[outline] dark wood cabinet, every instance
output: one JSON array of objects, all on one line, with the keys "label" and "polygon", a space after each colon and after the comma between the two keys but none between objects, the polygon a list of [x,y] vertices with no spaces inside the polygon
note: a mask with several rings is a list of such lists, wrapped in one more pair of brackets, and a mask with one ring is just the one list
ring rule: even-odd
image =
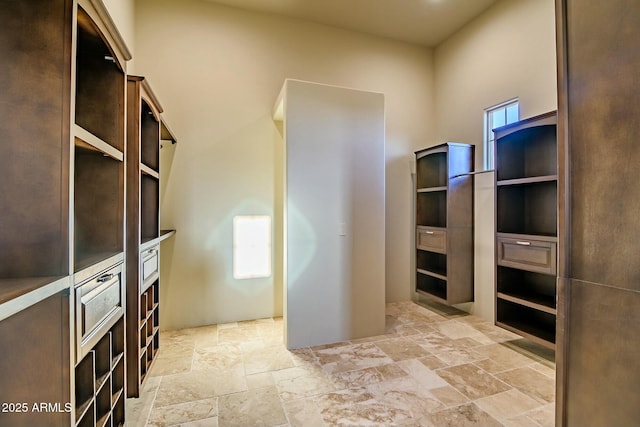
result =
[{"label": "dark wood cabinet", "polygon": [[416,152],[416,284],[415,291],[419,294],[446,304],[454,304],[473,301],[474,296],[473,277],[473,178],[469,174],[473,171],[474,147],[466,144],[446,143]]},{"label": "dark wood cabinet", "polygon": [[160,152],[162,139],[169,139],[173,144],[177,141],[160,116],[163,110],[159,101],[144,77],[129,75],[127,81],[127,232],[127,397],[138,397],[144,381],[159,350],[160,242],[174,233],[172,231],[160,233]]},{"label": "dark wood cabinet", "polygon": [[557,124],[557,112],[551,112],[495,129],[496,227],[496,324],[549,348],[555,348],[556,314],[557,234]]},{"label": "dark wood cabinet", "polygon": [[634,0],[615,0],[604,2],[581,0],[556,0],[559,108],[559,165],[562,172],[559,187],[559,263],[558,328],[556,413],[558,426],[636,426],[640,419],[640,368],[638,346],[640,335],[640,258],[638,254],[640,195],[637,186],[640,161],[640,89],[637,82],[640,71],[640,3]]},{"label": "dark wood cabinet", "polygon": [[75,371],[76,385],[75,389],[76,415],[76,426],[124,426],[125,386],[125,354],[124,331],[124,318],[120,317],[117,323],[108,331],[76,366]]},{"label": "dark wood cabinet", "polygon": [[77,6],[75,51],[74,122],[71,131],[73,147],[73,264],[75,296],[75,404],[74,419],[77,426],[115,426],[124,424],[124,403],[126,396],[124,380],[125,370],[125,293],[126,278],[123,271],[125,258],[125,127],[126,61],[130,56],[118,49],[119,44],[114,39],[116,32],[109,28],[110,22],[104,20],[105,14],[104,6],[94,1],[81,2]]},{"label": "dark wood cabinet", "polygon": [[[5,1],[0,8],[1,29],[0,48],[4,55],[0,65],[0,111],[5,119],[0,127],[3,154],[0,158],[3,182],[0,186],[0,253],[0,335],[3,346],[3,361],[0,365],[3,402],[24,402],[30,407],[26,412],[0,413],[0,425],[30,426],[95,425],[122,425],[124,421],[124,279],[119,272],[124,262],[124,237],[125,65],[130,56],[101,0],[35,0],[31,1]],[[34,410],[33,404],[55,405],[43,411]]]}]

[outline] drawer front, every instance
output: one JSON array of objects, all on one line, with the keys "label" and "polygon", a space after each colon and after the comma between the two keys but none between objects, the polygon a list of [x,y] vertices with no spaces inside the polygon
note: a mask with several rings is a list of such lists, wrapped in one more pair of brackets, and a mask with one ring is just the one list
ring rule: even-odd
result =
[{"label": "drawer front", "polygon": [[76,287],[76,313],[77,349],[80,359],[110,327],[113,322],[123,313],[124,293],[121,278],[121,266],[117,266],[90,279]]},{"label": "drawer front", "polygon": [[556,275],[556,243],[554,242],[498,237],[498,264],[503,266],[510,267],[536,272]]},{"label": "drawer front", "polygon": [[157,247],[145,251],[141,254],[142,264],[141,262],[142,276],[143,290],[147,288],[147,280],[159,271],[159,251]]},{"label": "drawer front", "polygon": [[446,243],[447,239],[446,230],[441,229],[421,227],[417,229],[416,244],[417,248],[423,250],[446,254]]}]

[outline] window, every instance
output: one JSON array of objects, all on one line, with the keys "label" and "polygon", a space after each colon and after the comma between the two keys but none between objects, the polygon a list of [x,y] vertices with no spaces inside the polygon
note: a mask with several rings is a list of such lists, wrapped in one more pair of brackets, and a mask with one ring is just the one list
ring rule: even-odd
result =
[{"label": "window", "polygon": [[233,222],[233,278],[238,279],[262,278],[271,276],[272,261],[271,216],[235,216]]},{"label": "window", "polygon": [[493,129],[515,122],[519,120],[519,103],[518,99],[514,99],[489,108],[485,110],[484,154],[484,166],[485,170],[494,169],[494,136]]}]

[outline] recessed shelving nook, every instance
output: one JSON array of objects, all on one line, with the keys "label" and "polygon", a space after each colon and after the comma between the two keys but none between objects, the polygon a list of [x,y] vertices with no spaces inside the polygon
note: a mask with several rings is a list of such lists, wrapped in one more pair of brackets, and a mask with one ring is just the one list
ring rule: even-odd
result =
[{"label": "recessed shelving nook", "polygon": [[144,77],[129,75],[127,79],[127,235],[127,319],[134,319],[127,323],[127,397],[138,397],[144,381],[159,351],[160,277],[160,242],[174,234],[175,230],[160,231],[160,160],[161,140],[170,140],[173,144],[177,141],[160,115],[164,111],[157,97]]},{"label": "recessed shelving nook", "polygon": [[473,177],[469,174],[473,173],[474,146],[450,142],[416,152],[416,292],[442,303],[451,304],[473,301]]},{"label": "recessed shelving nook", "polygon": [[496,247],[497,255],[496,278],[496,324],[552,349],[555,344],[557,246],[557,168],[556,113],[552,112],[495,129],[496,199]]}]

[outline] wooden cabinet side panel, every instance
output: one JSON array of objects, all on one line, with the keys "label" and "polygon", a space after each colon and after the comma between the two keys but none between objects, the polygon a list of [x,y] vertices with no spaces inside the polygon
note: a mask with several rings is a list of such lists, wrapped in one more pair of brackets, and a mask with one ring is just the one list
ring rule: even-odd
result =
[{"label": "wooden cabinet side panel", "polygon": [[0,164],[3,179],[0,185],[0,215],[3,225],[0,229],[0,277],[16,277],[66,275],[68,270],[69,127],[71,22],[72,2],[63,0],[41,0],[28,2],[14,1],[3,2],[0,11],[1,32],[0,49],[4,57],[0,63],[0,102],[2,154]]},{"label": "wooden cabinet side panel", "polygon": [[571,262],[572,278],[615,286],[631,290],[640,290],[640,257],[631,254],[637,253],[640,236],[640,222],[637,217],[640,210],[640,191],[637,190],[640,160],[640,91],[637,86],[640,73],[640,3],[634,0],[618,0],[607,2],[593,2],[585,0],[568,0],[567,5],[568,83],[570,156],[571,168]]},{"label": "wooden cabinet side panel", "polygon": [[571,349],[565,362],[568,369],[566,410],[567,426],[637,426],[640,415],[640,406],[638,400],[640,365],[638,358],[638,337],[640,337],[640,292],[618,289],[603,285],[575,280],[570,280],[571,305],[568,312],[569,320],[569,332],[567,346]]},{"label": "wooden cabinet side panel", "polygon": [[[9,403],[25,402],[28,406],[28,412],[0,412],[0,425],[18,427],[49,426],[56,427],[70,424],[71,414],[65,411],[66,405],[70,403],[70,382],[69,299],[68,291],[64,290],[0,322],[0,343],[2,343],[3,353],[0,359],[0,376],[2,384],[0,388],[0,402]],[[62,412],[41,412],[33,411],[33,405],[41,402],[58,404]]]}]

